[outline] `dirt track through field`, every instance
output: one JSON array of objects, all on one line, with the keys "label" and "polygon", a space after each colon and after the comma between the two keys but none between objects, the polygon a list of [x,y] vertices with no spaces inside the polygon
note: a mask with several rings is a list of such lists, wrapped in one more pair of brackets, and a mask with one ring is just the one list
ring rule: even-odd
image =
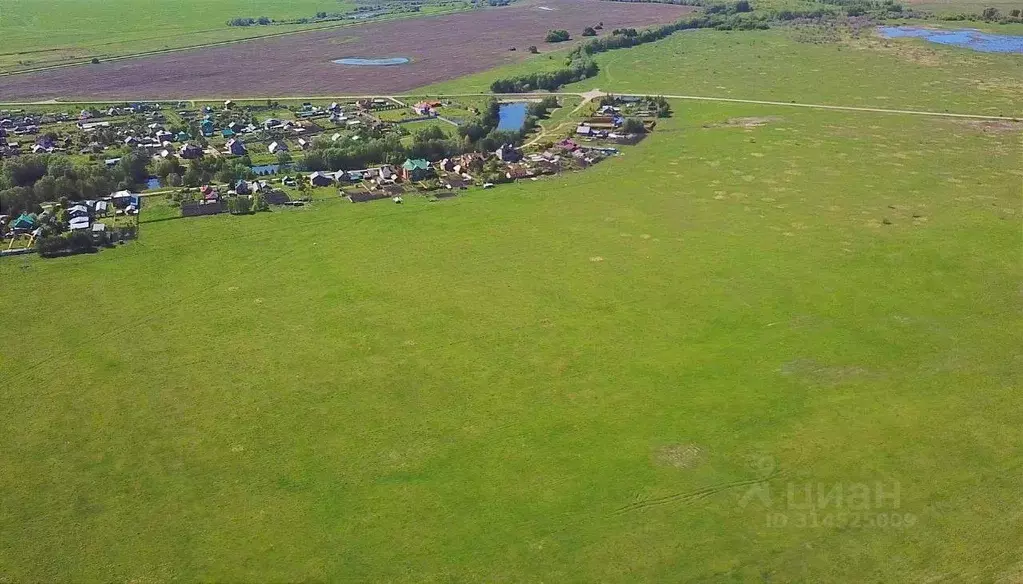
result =
[{"label": "dirt track through field", "polygon": [[[89,99],[131,100],[157,95],[165,99],[184,99],[197,95],[220,98],[261,97],[337,94],[394,94],[524,59],[531,44],[546,52],[556,47],[542,42],[547,30],[562,27],[578,39],[584,27],[603,22],[606,35],[614,28],[641,27],[674,21],[693,8],[653,3],[624,3],[595,0],[528,0],[511,6],[438,16],[394,21],[283,36],[214,47],[180,51],[134,59],[50,70],[0,78],[0,100]],[[411,64],[381,67],[340,66],[331,61],[346,57],[409,57]]]}]

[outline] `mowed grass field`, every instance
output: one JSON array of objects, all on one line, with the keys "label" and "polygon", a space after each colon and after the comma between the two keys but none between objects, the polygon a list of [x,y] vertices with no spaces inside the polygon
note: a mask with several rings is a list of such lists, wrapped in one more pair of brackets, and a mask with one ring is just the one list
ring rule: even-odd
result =
[{"label": "mowed grass field", "polygon": [[298,0],[286,2],[272,2],[265,0],[233,0],[210,2],[199,0],[150,0],[143,6],[131,0],[5,0],[0,7],[0,38],[4,39],[0,51],[0,71],[42,66],[95,57],[105,57],[252,37],[291,30],[300,30],[300,26],[270,26],[228,27],[227,22],[232,19],[265,16],[276,19],[314,17],[317,12],[344,12],[354,8],[354,3],[338,0]]},{"label": "mowed grass field", "polygon": [[[685,95],[899,109],[914,109],[1023,117],[1023,60],[1019,55],[983,53],[926,43],[913,39],[884,40],[868,31],[855,39],[810,25],[802,28],[786,27],[763,31],[728,32],[705,30],[682,32],[656,43],[599,54],[595,57],[601,69],[599,76],[565,87],[564,91],[584,91],[595,87],[610,92]],[[425,90],[435,92],[484,91],[495,78],[517,75],[533,67],[544,68],[564,63],[560,53],[552,59],[543,56],[520,64],[431,86]]]},{"label": "mowed grass field", "polygon": [[[960,121],[891,115],[675,102],[676,116],[624,156],[571,176],[480,191],[435,204],[407,196],[405,205],[323,202],[305,210],[144,223],[140,242],[89,256],[52,260],[13,257],[0,262],[0,302],[7,327],[0,337],[0,465],[0,573],[6,581],[215,581],[578,582],[822,582],[1017,581],[1023,574],[1020,475],[1023,465],[1021,374],[1019,134]],[[856,525],[811,524],[808,515],[846,514],[849,503],[805,507],[805,492],[879,484],[888,495],[857,511]],[[752,487],[765,488],[772,498],[746,497]]]}]

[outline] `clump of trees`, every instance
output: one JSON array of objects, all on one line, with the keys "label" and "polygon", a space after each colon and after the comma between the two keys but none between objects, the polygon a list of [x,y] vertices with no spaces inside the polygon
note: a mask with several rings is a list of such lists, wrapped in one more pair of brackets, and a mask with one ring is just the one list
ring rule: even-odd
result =
[{"label": "clump of trees", "polygon": [[622,125],[622,131],[626,134],[642,134],[646,133],[646,128],[642,120],[635,118],[627,118]]},{"label": "clump of trees", "polygon": [[108,196],[111,192],[124,189],[133,190],[144,184],[149,175],[149,156],[141,152],[127,153],[113,168],[100,165],[76,165],[68,156],[56,154],[28,154],[3,160],[0,164],[0,208],[6,214],[40,211],[40,203],[66,197],[71,200],[93,199]]},{"label": "clump of trees", "polygon": [[268,25],[273,24],[273,20],[266,16],[262,16],[257,18],[235,18],[228,21],[226,25],[231,26],[244,27],[256,25]]},{"label": "clump of trees", "polygon": [[571,40],[571,36],[567,30],[558,29],[556,30],[549,30],[545,38],[545,42],[552,43],[565,42]]}]

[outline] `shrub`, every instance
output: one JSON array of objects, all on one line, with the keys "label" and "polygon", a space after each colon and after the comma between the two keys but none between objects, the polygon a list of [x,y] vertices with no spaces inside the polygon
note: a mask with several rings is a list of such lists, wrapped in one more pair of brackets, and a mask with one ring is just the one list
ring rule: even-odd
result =
[{"label": "shrub", "polygon": [[238,196],[236,197],[232,197],[229,201],[229,212],[234,215],[240,215],[252,213],[253,200],[246,196]]},{"label": "shrub", "polygon": [[557,30],[549,30],[544,40],[549,43],[554,43],[563,42],[571,40],[570,33],[566,30],[561,29]]},{"label": "shrub", "polygon": [[263,212],[269,210],[269,206],[262,194],[258,193],[253,195],[252,204],[252,208],[254,212]]},{"label": "shrub", "polygon": [[582,33],[583,38],[584,37],[590,37],[597,36],[597,34],[596,30],[592,27],[585,27]]},{"label": "shrub", "polygon": [[622,131],[627,134],[642,134],[647,131],[641,119],[634,118],[627,118],[623,124]]}]

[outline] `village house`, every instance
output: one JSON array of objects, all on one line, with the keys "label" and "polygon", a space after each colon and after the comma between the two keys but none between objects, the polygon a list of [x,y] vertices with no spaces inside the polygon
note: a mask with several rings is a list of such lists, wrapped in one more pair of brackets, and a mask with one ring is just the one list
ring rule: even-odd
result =
[{"label": "village house", "polygon": [[268,147],[269,154],[277,154],[283,152],[287,152],[288,148],[284,142],[273,141]]},{"label": "village house", "polygon": [[429,162],[423,159],[407,159],[403,164],[401,168],[401,176],[403,180],[408,181],[422,180],[427,177],[430,172],[430,166]]},{"label": "village house", "polygon": [[204,155],[202,148],[196,145],[185,143],[179,151],[179,156],[183,159],[190,160],[200,158]]},{"label": "village house", "polygon": [[225,151],[230,154],[238,156],[242,156],[247,154],[247,150],[244,144],[240,140],[231,138],[225,145]]},{"label": "village house", "polygon": [[508,163],[512,163],[520,161],[522,158],[522,153],[511,144],[504,144],[495,151],[495,154],[499,160]]},{"label": "village house", "polygon": [[378,184],[382,184],[386,182],[393,183],[397,179],[397,175],[392,166],[388,165],[384,165],[379,168],[378,172],[378,176],[377,180]]},{"label": "village house", "polygon": [[334,178],[329,174],[317,171],[309,175],[309,180],[310,184],[316,187],[324,187],[329,186],[334,183]]}]

